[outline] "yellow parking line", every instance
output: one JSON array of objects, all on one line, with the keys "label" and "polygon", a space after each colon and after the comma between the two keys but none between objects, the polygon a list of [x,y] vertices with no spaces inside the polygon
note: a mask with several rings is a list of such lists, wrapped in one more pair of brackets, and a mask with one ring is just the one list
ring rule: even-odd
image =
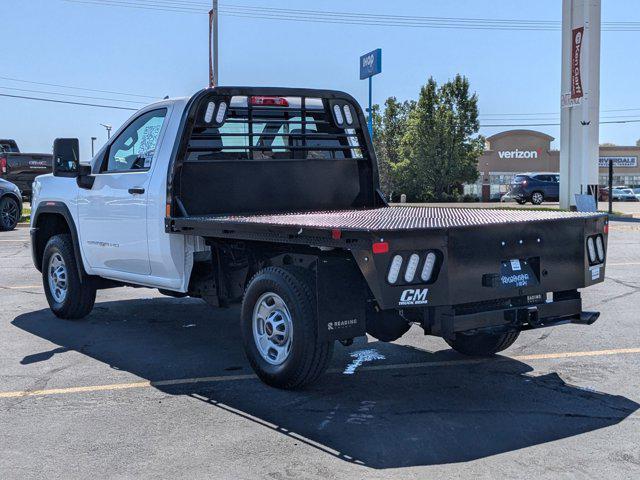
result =
[{"label": "yellow parking line", "polygon": [[[157,381],[146,381],[100,385],[84,386],[49,389],[14,391],[0,392],[0,398],[14,398],[79,393],[122,390],[155,387],[218,382],[253,379],[258,378],[252,374],[244,374],[242,375],[230,375],[176,379]],[[540,354],[520,355],[511,357],[485,358],[474,358],[459,360],[383,365],[378,365],[363,367],[359,371],[389,370],[399,369],[465,365],[488,362],[515,360],[528,361],[603,356],[630,354],[640,354],[640,348],[617,349]],[[331,370],[332,373],[339,373],[341,370]]]},{"label": "yellow parking line", "polygon": [[41,288],[42,286],[42,284],[38,284],[40,285],[34,285],[14,286],[0,286],[0,288],[7,289],[14,289],[18,290],[34,288]]},{"label": "yellow parking line", "polygon": [[624,263],[606,263],[606,266],[635,266],[640,265],[640,262],[628,262]]}]

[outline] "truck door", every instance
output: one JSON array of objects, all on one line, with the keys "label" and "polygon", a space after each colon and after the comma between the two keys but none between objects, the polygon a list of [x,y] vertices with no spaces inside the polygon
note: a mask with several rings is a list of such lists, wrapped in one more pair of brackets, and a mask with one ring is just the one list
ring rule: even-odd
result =
[{"label": "truck door", "polygon": [[146,275],[151,273],[147,236],[147,211],[149,200],[148,188],[154,159],[167,110],[162,108],[142,113],[129,124],[110,144],[105,151],[104,157],[93,165],[94,183],[91,189],[80,189],[78,209],[81,237],[81,244],[86,260],[92,268]]}]

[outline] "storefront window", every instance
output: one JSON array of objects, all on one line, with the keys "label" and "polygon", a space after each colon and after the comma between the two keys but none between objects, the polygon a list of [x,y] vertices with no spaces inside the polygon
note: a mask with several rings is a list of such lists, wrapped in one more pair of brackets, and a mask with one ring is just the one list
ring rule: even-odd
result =
[{"label": "storefront window", "polygon": [[[635,187],[640,186],[640,174],[629,174],[627,175],[614,173],[613,178],[613,186],[622,186]],[[604,175],[600,174],[599,177],[599,182],[600,186],[608,186],[609,180],[608,175]]]}]

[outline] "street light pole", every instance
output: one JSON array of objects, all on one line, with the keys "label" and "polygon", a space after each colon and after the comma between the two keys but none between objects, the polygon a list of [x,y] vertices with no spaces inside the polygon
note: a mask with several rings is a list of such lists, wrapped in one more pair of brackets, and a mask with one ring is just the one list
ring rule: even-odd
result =
[{"label": "street light pole", "polygon": [[209,13],[209,87],[212,88],[218,86],[218,14],[218,0],[212,0],[212,8]]},{"label": "street light pole", "polygon": [[108,139],[110,139],[111,134],[112,126],[108,124],[99,124],[104,127],[106,127],[105,128],[107,132]]},{"label": "street light pole", "polygon": [[92,158],[93,158],[95,154],[94,151],[94,143],[97,139],[97,137],[91,137],[91,154]]}]

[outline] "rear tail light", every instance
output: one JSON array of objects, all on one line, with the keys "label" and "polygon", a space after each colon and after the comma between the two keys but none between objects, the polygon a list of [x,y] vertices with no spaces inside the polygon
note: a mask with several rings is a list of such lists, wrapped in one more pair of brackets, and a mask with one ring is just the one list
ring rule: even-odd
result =
[{"label": "rear tail light", "polygon": [[596,246],[596,251],[598,258],[599,262],[604,262],[605,258],[605,256],[604,245],[602,236],[598,235],[596,238],[595,242]]},{"label": "rear tail light", "polygon": [[420,258],[418,254],[414,253],[409,258],[404,277],[405,282],[409,283],[413,281],[416,273]]},{"label": "rear tail light", "polygon": [[388,274],[387,279],[389,283],[393,284],[397,281],[403,261],[402,256],[398,255],[394,255]]},{"label": "rear tail light", "polygon": [[429,252],[426,257],[424,265],[421,274],[421,279],[423,282],[427,282],[431,279],[433,272],[436,260],[436,256],[434,252]]},{"label": "rear tail light", "polygon": [[593,237],[588,237],[587,242],[589,260],[592,264],[597,262],[596,251]]},{"label": "rear tail light", "polygon": [[[437,255],[436,251],[427,251],[425,252],[407,252],[403,255],[397,254],[393,256],[388,270],[387,279],[388,283],[393,284],[402,284],[429,283],[433,281],[436,273]],[[402,281],[398,282],[401,275],[403,271]]]},{"label": "rear tail light", "polygon": [[283,97],[269,96],[251,96],[249,101],[250,105],[255,106],[273,106],[288,107],[289,103],[287,99]]},{"label": "rear tail light", "polygon": [[7,173],[7,161],[6,157],[0,157],[0,172],[4,174],[5,173]]}]

